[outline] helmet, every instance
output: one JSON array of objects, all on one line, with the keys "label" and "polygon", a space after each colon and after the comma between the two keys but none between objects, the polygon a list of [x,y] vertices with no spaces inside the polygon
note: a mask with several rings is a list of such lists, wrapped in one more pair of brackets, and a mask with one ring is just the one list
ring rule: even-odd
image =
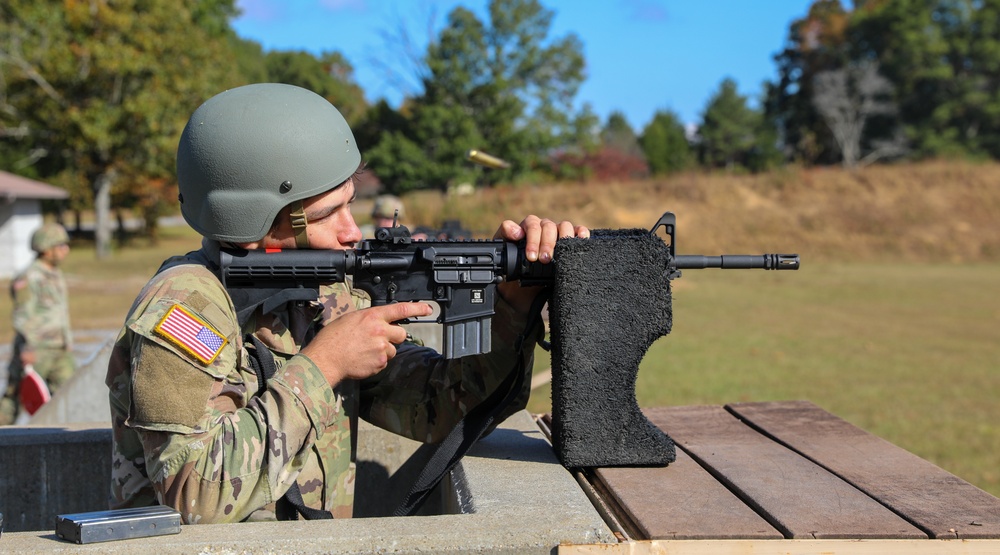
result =
[{"label": "helmet", "polygon": [[225,91],[209,99],[194,112],[182,133],[177,152],[177,171],[182,215],[190,226],[204,236],[221,241],[250,242],[261,239],[268,231],[279,211],[290,203],[332,190],[346,181],[360,167],[361,157],[352,132],[341,113],[324,98],[306,89],[286,84],[263,83],[244,86]]},{"label": "helmet", "polygon": [[69,243],[69,238],[67,232],[62,226],[56,223],[45,223],[31,235],[31,246],[32,250],[38,253],[43,253],[50,248],[56,246]]},{"label": "helmet", "polygon": [[382,195],[377,197],[374,203],[372,215],[373,218],[394,218],[398,209],[398,215],[401,220],[404,216],[404,207],[400,198],[392,195]]}]

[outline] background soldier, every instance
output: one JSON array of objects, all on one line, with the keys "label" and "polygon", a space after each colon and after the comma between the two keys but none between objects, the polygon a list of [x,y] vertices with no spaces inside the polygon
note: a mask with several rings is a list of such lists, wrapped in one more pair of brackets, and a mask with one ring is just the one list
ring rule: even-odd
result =
[{"label": "background soldier", "polygon": [[[373,222],[369,225],[361,226],[362,234],[365,238],[373,238],[376,229],[382,227],[392,227],[395,220],[398,225],[406,225],[404,220],[405,216],[405,208],[403,202],[399,197],[387,194],[378,196],[375,200],[371,216]],[[411,228],[411,238],[418,240],[427,239],[429,235],[424,231],[418,231]]]},{"label": "background soldier", "polygon": [[372,218],[374,227],[392,227],[395,216],[398,211],[398,220],[401,225],[405,217],[405,209],[402,200],[398,197],[391,195],[382,195],[376,198],[373,208]]},{"label": "background soldier", "polygon": [[19,409],[19,388],[25,365],[32,365],[53,393],[74,373],[75,366],[71,351],[72,346],[66,285],[59,267],[69,253],[68,234],[61,225],[49,223],[36,230],[31,239],[31,247],[37,254],[36,259],[11,282],[11,294],[13,298],[12,318],[15,335],[5,396],[0,403],[0,424],[12,424],[17,417]]}]

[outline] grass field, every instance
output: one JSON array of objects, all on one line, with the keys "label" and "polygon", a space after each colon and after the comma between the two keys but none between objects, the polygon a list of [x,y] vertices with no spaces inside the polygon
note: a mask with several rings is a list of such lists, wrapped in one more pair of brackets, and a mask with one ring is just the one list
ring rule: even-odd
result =
[{"label": "grass field", "polygon": [[[935,463],[995,495],[1000,495],[1000,217],[1000,165],[934,163],[921,166],[872,169],[855,173],[821,170],[786,171],[762,176],[688,176],[636,183],[500,188],[469,197],[442,200],[426,193],[408,198],[410,223],[427,225],[458,215],[480,235],[492,232],[500,218],[523,215],[532,200],[556,215],[597,227],[649,227],[666,207],[678,213],[679,252],[715,254],[726,252],[799,252],[803,262],[799,272],[688,270],[674,284],[674,331],[654,344],[641,366],[636,395],[641,406],[806,399]],[[98,262],[90,245],[76,245],[66,265],[74,329],[117,330],[137,291],[165,257],[199,247],[198,237],[186,228],[164,228],[158,246],[139,241]],[[0,342],[10,342],[10,298],[0,294]],[[528,408],[536,413],[550,410],[550,392],[545,386],[534,392]],[[360,200],[355,211],[361,221],[369,208]],[[536,370],[547,368],[547,354],[540,352]]]}]

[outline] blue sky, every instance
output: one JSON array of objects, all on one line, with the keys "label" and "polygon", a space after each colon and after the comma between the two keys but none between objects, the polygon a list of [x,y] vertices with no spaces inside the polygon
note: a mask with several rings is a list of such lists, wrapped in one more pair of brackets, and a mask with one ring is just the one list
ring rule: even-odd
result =
[{"label": "blue sky", "polygon": [[[583,41],[588,76],[577,95],[577,106],[588,102],[603,122],[612,111],[621,111],[638,133],[660,109],[674,110],[686,124],[696,123],[710,98],[724,78],[732,78],[755,107],[765,81],[778,78],[773,56],[783,48],[791,21],[805,16],[814,0],[540,0],[543,6],[555,12],[549,38],[574,33]],[[465,6],[485,21],[488,0],[237,0],[243,14],[232,23],[237,33],[272,50],[340,51],[355,68],[355,78],[371,103],[383,97],[394,106],[416,86],[405,53],[423,54],[428,41],[443,27],[448,13],[456,6]]]}]

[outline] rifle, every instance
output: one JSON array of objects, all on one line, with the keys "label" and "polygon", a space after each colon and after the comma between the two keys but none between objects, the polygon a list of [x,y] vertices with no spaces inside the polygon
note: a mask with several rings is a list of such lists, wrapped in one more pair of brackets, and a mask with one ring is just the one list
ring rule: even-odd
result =
[{"label": "rifle", "polygon": [[[491,352],[491,326],[497,285],[504,281],[519,281],[522,286],[553,285],[554,265],[527,261],[522,244],[500,240],[440,240],[412,241],[408,228],[394,223],[392,227],[377,228],[374,239],[362,241],[354,250],[289,250],[274,252],[223,249],[221,255],[221,279],[226,289],[312,289],[353,278],[353,287],[367,292],[376,306],[395,302],[426,301],[436,302],[441,309],[436,321],[444,326],[443,355],[449,359]],[[710,268],[735,269],[793,270],[799,269],[799,257],[795,254],[733,255],[710,256],[674,254],[676,223],[674,213],[666,212],[649,232],[653,236],[661,226],[669,237],[669,279],[680,277],[681,270]]]}]

